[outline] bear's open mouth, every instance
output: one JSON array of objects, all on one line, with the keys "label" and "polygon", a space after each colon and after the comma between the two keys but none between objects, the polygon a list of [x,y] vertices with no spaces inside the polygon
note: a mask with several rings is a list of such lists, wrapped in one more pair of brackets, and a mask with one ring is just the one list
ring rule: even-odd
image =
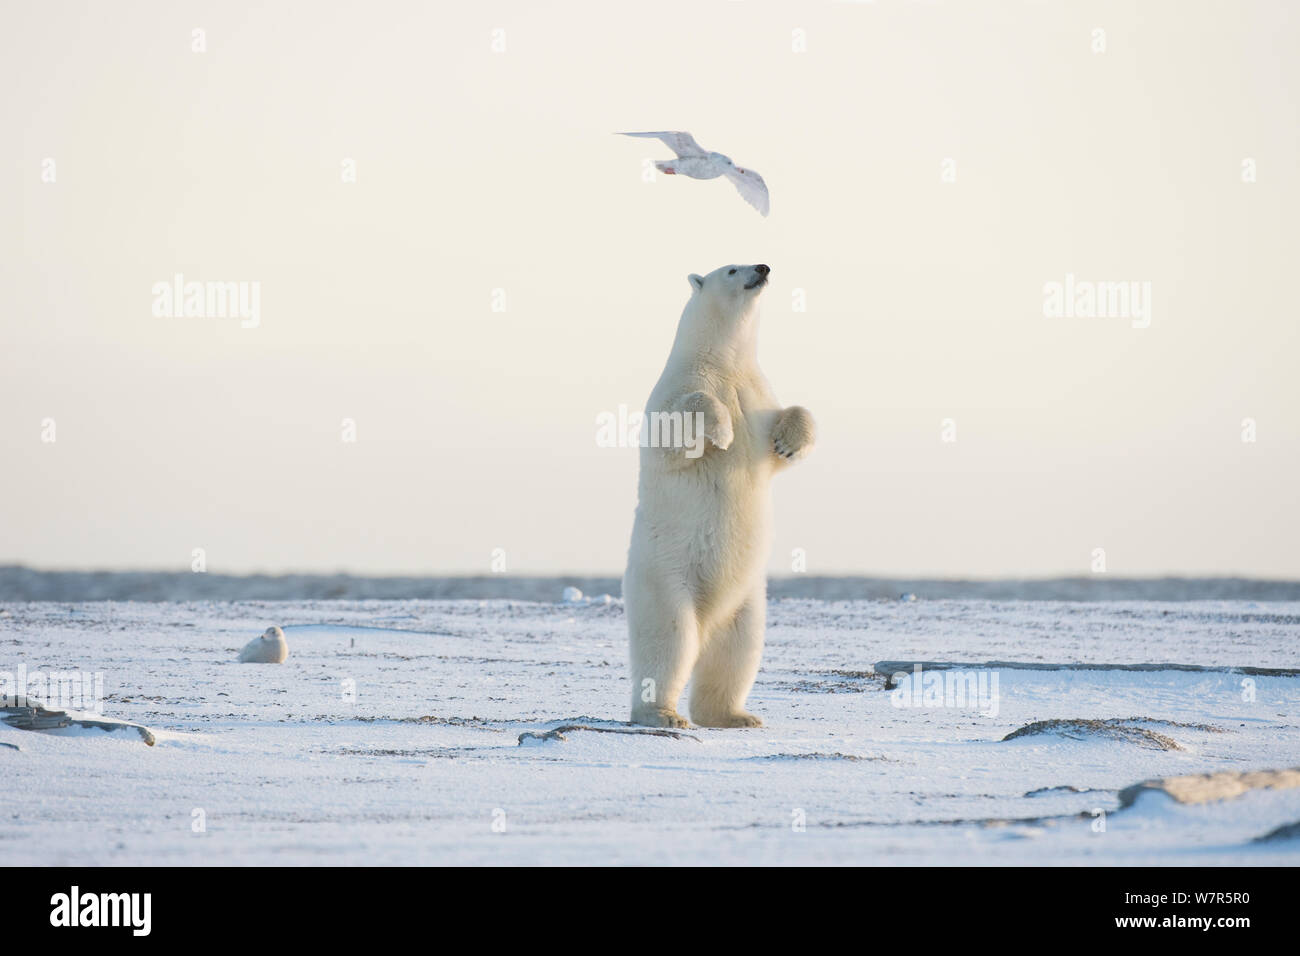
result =
[{"label": "bear's open mouth", "polygon": [[757,275],[752,281],[744,286],[744,290],[751,290],[763,285],[768,281],[766,275]]}]

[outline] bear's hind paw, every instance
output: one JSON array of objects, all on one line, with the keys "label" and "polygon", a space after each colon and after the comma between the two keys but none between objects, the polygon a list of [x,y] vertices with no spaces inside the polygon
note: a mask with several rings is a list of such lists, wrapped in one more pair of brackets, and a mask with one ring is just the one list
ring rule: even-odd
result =
[{"label": "bear's hind paw", "polygon": [[750,728],[763,726],[762,719],[750,713],[742,711],[705,720],[697,721],[701,726],[721,728]]},{"label": "bear's hind paw", "polygon": [[634,712],[631,717],[631,723],[643,726],[666,728],[686,728],[690,726],[689,721],[674,710],[668,709],[654,709],[656,710],[640,711]]}]

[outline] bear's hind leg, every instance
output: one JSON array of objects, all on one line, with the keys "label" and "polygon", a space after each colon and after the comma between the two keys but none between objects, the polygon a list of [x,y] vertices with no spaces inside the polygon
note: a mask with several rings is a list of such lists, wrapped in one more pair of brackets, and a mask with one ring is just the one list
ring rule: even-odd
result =
[{"label": "bear's hind leg", "polygon": [[678,701],[686,685],[699,653],[698,628],[694,608],[685,598],[677,601],[655,600],[653,593],[644,595],[634,591],[624,595],[629,625],[629,642],[632,683],[631,723],[648,726],[676,728],[689,726],[689,722],[677,712]]},{"label": "bear's hind leg", "polygon": [[763,725],[760,719],[744,710],[744,705],[757,675],[763,648],[766,605],[765,587],[761,585],[728,622],[722,623],[704,644],[693,676],[690,703],[691,718],[699,725],[713,727],[755,727]]}]

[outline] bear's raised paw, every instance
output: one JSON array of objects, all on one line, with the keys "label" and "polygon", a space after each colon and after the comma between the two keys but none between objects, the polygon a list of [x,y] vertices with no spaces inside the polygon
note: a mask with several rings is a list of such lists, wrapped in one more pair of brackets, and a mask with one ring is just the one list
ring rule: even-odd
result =
[{"label": "bear's raised paw", "polygon": [[807,455],[815,443],[815,425],[810,413],[802,407],[794,406],[785,410],[779,415],[772,433],[773,450],[776,455],[787,461],[799,459]]},{"label": "bear's raised paw", "polygon": [[800,449],[787,444],[779,438],[774,440],[774,451],[780,457],[788,460],[793,459]]}]

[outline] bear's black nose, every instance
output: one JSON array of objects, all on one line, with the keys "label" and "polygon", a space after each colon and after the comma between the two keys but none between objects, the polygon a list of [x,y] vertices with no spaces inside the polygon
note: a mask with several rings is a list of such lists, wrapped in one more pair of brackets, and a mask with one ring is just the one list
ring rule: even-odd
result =
[{"label": "bear's black nose", "polygon": [[760,264],[755,266],[755,270],[761,275],[766,276],[770,271],[769,265],[764,264]]}]

